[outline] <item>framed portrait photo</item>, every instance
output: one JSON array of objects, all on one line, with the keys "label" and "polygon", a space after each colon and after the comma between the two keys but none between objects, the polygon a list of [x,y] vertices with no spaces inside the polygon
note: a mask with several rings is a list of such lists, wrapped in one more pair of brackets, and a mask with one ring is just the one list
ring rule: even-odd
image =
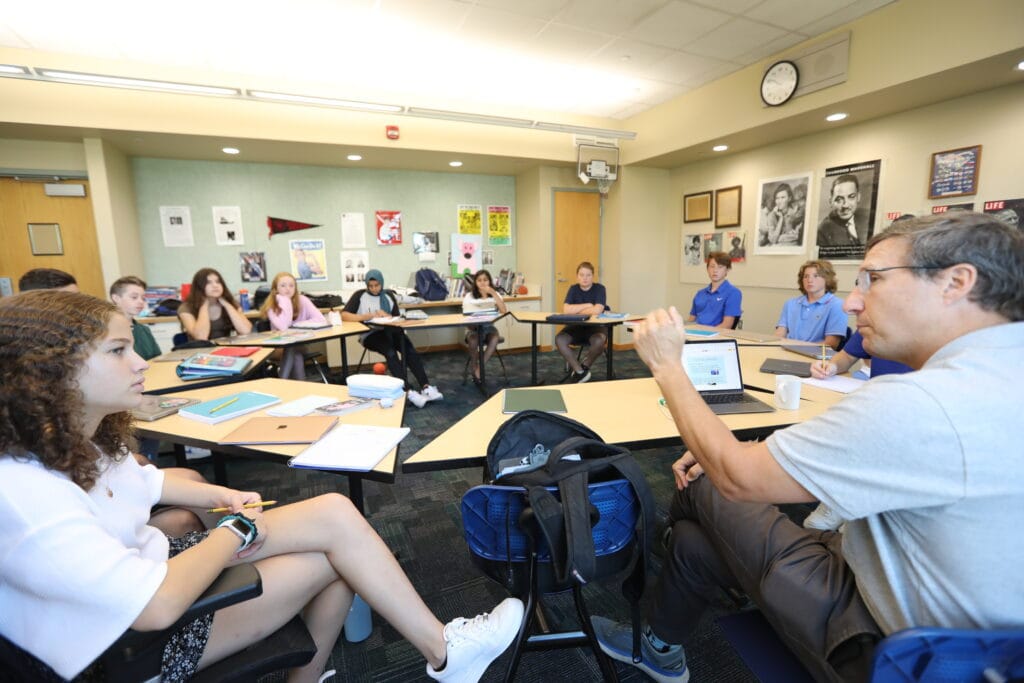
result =
[{"label": "framed portrait photo", "polygon": [[712,220],[712,195],[711,190],[692,194],[684,195],[684,223],[707,221]]},{"label": "framed portrait photo", "polygon": [[723,228],[740,226],[741,221],[741,202],[742,186],[734,186],[715,190],[714,195],[715,228]]},{"label": "framed portrait photo", "polygon": [[976,194],[979,177],[982,145],[973,146],[932,153],[929,177],[929,199],[938,199]]}]

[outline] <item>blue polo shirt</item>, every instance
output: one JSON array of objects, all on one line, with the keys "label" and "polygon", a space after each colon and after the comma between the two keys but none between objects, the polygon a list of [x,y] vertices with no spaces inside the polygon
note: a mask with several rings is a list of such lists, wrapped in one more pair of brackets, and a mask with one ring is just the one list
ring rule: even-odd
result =
[{"label": "blue polo shirt", "polygon": [[911,372],[912,368],[902,363],[878,357],[873,358],[863,347],[863,336],[858,332],[854,332],[843,348],[843,351],[856,358],[865,359],[872,358],[870,376],[873,378],[888,374],[900,374]]},{"label": "blue polo shirt", "polygon": [[786,301],[776,327],[784,327],[787,331],[787,338],[797,340],[819,342],[829,335],[845,337],[848,325],[848,316],[843,310],[843,301],[828,291],[822,298],[813,303],[808,302],[806,294]]},{"label": "blue polo shirt", "polygon": [[696,293],[689,314],[696,317],[696,323],[711,326],[719,326],[725,316],[741,317],[742,311],[742,294],[740,289],[734,286],[727,280],[723,280],[717,291],[712,292],[710,284]]}]

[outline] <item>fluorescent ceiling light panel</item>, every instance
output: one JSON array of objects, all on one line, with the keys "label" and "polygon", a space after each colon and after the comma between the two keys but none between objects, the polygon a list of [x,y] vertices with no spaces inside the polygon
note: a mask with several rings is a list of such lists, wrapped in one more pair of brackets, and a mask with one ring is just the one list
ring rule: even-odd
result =
[{"label": "fluorescent ceiling light panel", "polygon": [[114,76],[44,69],[37,69],[37,73],[45,79],[65,82],[135,89],[163,91],[190,94],[195,94],[229,96],[237,96],[242,93],[238,88],[232,88],[189,84]]},{"label": "fluorescent ceiling light panel", "polygon": [[28,75],[30,71],[25,67],[14,65],[0,64],[0,74],[7,74]]},{"label": "fluorescent ceiling light panel", "polygon": [[297,95],[257,90],[248,90],[248,95],[253,98],[272,101],[342,108],[363,111],[399,113],[403,110],[403,106],[363,102],[311,96]]},{"label": "fluorescent ceiling light panel", "polygon": [[527,128],[533,127],[534,123],[532,120],[489,115],[411,107],[407,107],[406,114],[416,117],[471,123]]},{"label": "fluorescent ceiling light panel", "polygon": [[632,140],[636,139],[637,134],[632,131],[605,129],[583,126],[537,121],[534,126],[536,129],[548,131],[570,133],[616,139]]}]

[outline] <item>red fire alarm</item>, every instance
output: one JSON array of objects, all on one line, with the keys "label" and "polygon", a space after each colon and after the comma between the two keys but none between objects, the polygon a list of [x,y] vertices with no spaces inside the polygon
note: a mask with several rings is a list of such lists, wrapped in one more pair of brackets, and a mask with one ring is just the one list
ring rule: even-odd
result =
[{"label": "red fire alarm", "polygon": [[386,128],[386,137],[391,140],[398,140],[400,136],[399,127],[394,125],[387,125]]}]

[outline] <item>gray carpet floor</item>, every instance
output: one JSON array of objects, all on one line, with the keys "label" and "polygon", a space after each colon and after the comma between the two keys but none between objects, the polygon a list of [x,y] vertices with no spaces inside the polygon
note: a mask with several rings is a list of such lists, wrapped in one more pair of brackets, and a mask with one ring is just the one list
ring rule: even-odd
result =
[{"label": "gray carpet floor", "polygon": [[[462,536],[459,506],[462,493],[482,480],[479,468],[413,474],[397,473],[394,484],[365,482],[366,516],[394,552],[423,599],[443,622],[458,616],[472,616],[487,610],[508,595],[504,588],[484,577],[471,562]],[[422,656],[376,613],[370,638],[360,643],[349,643],[342,637],[335,646],[328,668],[337,669],[336,681],[410,682],[427,680]],[[407,458],[485,400],[481,392],[470,382],[462,384],[466,356],[461,350],[425,354],[425,362],[430,379],[444,394],[444,400],[427,404],[422,410],[408,405],[404,424],[412,430],[400,447],[400,460]],[[260,491],[264,498],[289,502],[332,491],[348,492],[344,476],[290,469],[281,465],[236,458],[228,462],[228,485]],[[685,649],[693,681],[757,681],[722,635],[713,614],[727,609],[726,602],[706,615]],[[524,654],[516,681],[596,681],[602,677],[590,650],[577,648]],[[680,447],[634,451],[652,487],[659,507],[659,518],[664,516],[674,486],[669,466],[679,454]],[[628,621],[628,604],[615,580],[586,586],[587,605],[593,614]],[[554,627],[572,628],[576,618],[570,594],[548,597],[549,616]],[[510,386],[527,386],[530,375],[530,353],[503,355]],[[650,376],[633,351],[615,352],[616,377],[620,379]],[[548,384],[559,383],[565,374],[563,362],[556,352],[540,354],[540,378]],[[506,386],[496,358],[488,364],[488,390],[494,391]],[[621,681],[645,681],[648,677],[631,666],[617,664]],[[490,667],[483,681],[501,681],[507,654]],[[212,480],[212,465],[200,462],[195,467]],[[604,381],[604,364],[601,358],[592,381]],[[654,558],[649,585],[660,569],[660,558]]]}]

